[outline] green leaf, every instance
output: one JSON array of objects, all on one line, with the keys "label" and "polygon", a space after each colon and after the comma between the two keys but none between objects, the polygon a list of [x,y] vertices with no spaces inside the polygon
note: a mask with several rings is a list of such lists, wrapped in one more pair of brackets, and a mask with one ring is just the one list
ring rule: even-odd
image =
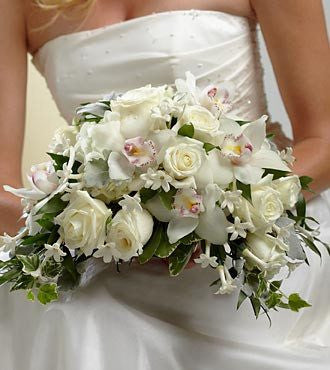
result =
[{"label": "green leaf", "polygon": [[280,289],[281,285],[283,280],[277,280],[279,281],[274,281],[270,282],[270,290],[271,292],[275,292]]},{"label": "green leaf", "polygon": [[185,246],[187,245],[181,245],[177,247],[177,249],[170,255],[169,260],[169,271],[171,276],[177,276],[182,271],[189,261],[190,258],[193,252],[195,246],[193,245]]},{"label": "green leaf", "polygon": [[237,311],[238,310],[242,304],[248,296],[247,296],[241,289],[238,297],[237,307]]},{"label": "green leaf", "polygon": [[77,270],[76,265],[72,257],[68,248],[64,247],[63,246],[63,250],[66,254],[67,255],[63,257],[62,263],[63,269],[61,274],[58,280],[58,286],[63,290],[67,290],[72,289],[78,285],[80,279],[80,275],[78,271]]},{"label": "green leaf", "polygon": [[52,278],[56,277],[61,271],[62,266],[61,263],[56,262],[54,259],[49,259],[43,264],[42,271],[42,275],[45,276]]},{"label": "green leaf", "polygon": [[260,299],[254,296],[250,296],[252,297],[249,297],[254,313],[256,317],[257,318],[258,318],[260,311],[261,306]]},{"label": "green leaf", "polygon": [[314,242],[302,235],[300,235],[303,239],[306,245],[315,253],[321,258],[322,258],[322,255],[320,251],[317,246],[316,246]]},{"label": "green leaf", "polygon": [[303,226],[305,221],[306,211],[306,203],[304,198],[302,194],[300,194],[298,200],[298,201],[296,204],[296,208],[297,216],[301,218],[301,225]]},{"label": "green leaf", "polygon": [[275,292],[272,292],[269,296],[266,301],[266,304],[269,309],[275,308],[280,302],[282,297],[282,295]]},{"label": "green leaf", "polygon": [[194,134],[194,126],[191,124],[184,124],[178,131],[178,135],[185,136],[191,138],[193,138]]},{"label": "green leaf", "polygon": [[153,233],[151,237],[143,249],[143,253],[138,256],[139,264],[143,264],[147,262],[151,259],[158,247],[161,241],[163,233],[163,228],[162,226],[158,224],[158,226],[156,223]]},{"label": "green leaf", "polygon": [[261,297],[265,292],[267,289],[267,284],[264,278],[260,275],[259,276],[259,283],[258,288],[256,294],[257,297]]},{"label": "green leaf", "polygon": [[53,222],[46,219],[40,219],[36,221],[43,229],[51,232],[52,231],[54,227],[54,223]]},{"label": "green leaf", "polygon": [[209,286],[211,287],[217,285],[220,281],[222,279],[219,278],[217,279],[210,284]]},{"label": "green leaf", "polygon": [[57,214],[64,210],[68,204],[69,203],[62,200],[61,199],[62,194],[56,194],[53,198],[48,201],[39,211],[38,214],[49,213],[53,213]]},{"label": "green leaf", "polygon": [[38,269],[40,263],[39,256],[37,255],[28,256],[22,255],[17,255],[17,259],[22,263],[26,272],[30,272],[35,271]]},{"label": "green leaf", "polygon": [[236,124],[237,123],[241,126],[246,125],[244,124],[250,123],[250,121],[240,120],[236,120]]},{"label": "green leaf", "polygon": [[236,185],[237,185],[237,189],[242,191],[242,196],[246,199],[251,202],[252,201],[251,196],[251,186],[243,183],[237,180]]},{"label": "green leaf", "polygon": [[43,284],[39,289],[37,297],[40,303],[44,304],[44,305],[58,299],[58,295],[57,288],[56,284]]},{"label": "green leaf", "polygon": [[315,237],[314,238],[317,242],[322,244],[326,249],[330,257],[330,245],[327,243],[326,243]]},{"label": "green leaf", "polygon": [[274,139],[275,135],[274,133],[270,133],[266,135],[266,137],[269,141],[270,140]]},{"label": "green leaf", "polygon": [[63,169],[63,165],[69,161],[69,157],[58,154],[48,152],[47,154],[52,158],[55,163],[54,167],[56,171],[61,170]]},{"label": "green leaf", "polygon": [[162,189],[163,190],[159,191],[159,196],[163,204],[167,209],[171,210],[174,199],[173,199],[177,191],[177,189],[173,187],[172,186],[168,192],[166,192]]},{"label": "green leaf", "polygon": [[145,204],[148,200],[152,199],[158,192],[157,190],[153,190],[148,188],[142,188],[139,192],[141,200],[141,202]]},{"label": "green leaf", "polygon": [[109,167],[106,161],[102,159],[95,159],[85,164],[84,177],[85,185],[88,187],[94,187],[101,188],[108,184],[109,180]]},{"label": "green leaf", "polygon": [[278,170],[274,169],[268,169],[266,168],[264,173],[263,176],[264,177],[269,174],[272,174],[273,176],[273,180],[275,180],[284,177],[288,176],[291,173],[287,171]]},{"label": "green leaf", "polygon": [[301,186],[303,190],[311,191],[311,190],[309,186],[310,183],[313,182],[313,178],[312,178],[308,176],[300,176],[299,178]]},{"label": "green leaf", "polygon": [[46,243],[50,235],[50,233],[47,233],[43,234],[39,234],[32,236],[25,237],[22,242],[21,245],[25,246],[30,245],[42,245]]},{"label": "green leaf", "polygon": [[4,284],[12,281],[16,279],[21,273],[22,272],[16,269],[11,269],[4,273],[1,273],[0,276],[0,286]]},{"label": "green leaf", "polygon": [[21,289],[25,290],[28,289],[32,289],[34,285],[35,279],[31,276],[22,274],[16,281],[14,285],[11,287],[11,291],[19,290]]},{"label": "green leaf", "polygon": [[294,293],[289,296],[289,298],[288,303],[291,310],[297,312],[302,308],[309,307],[311,307],[311,305],[300,297],[299,294],[295,293]]},{"label": "green leaf", "polygon": [[221,150],[219,146],[216,146],[210,143],[204,143],[203,147],[206,152],[207,153],[212,150],[215,149]]},{"label": "green leaf", "polygon": [[35,296],[32,290],[29,290],[26,295],[26,298],[31,301],[34,301],[35,300]]},{"label": "green leaf", "polygon": [[164,230],[161,241],[155,253],[156,256],[162,258],[166,258],[170,256],[180,244],[189,245],[196,243],[202,239],[194,233],[189,234],[184,237],[176,242],[177,243],[170,244],[168,238],[166,231]]}]

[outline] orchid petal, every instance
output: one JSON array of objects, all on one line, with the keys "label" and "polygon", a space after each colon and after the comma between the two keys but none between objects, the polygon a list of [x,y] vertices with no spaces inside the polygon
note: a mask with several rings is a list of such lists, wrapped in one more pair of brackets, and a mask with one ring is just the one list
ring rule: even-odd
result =
[{"label": "orchid petal", "polygon": [[168,222],[173,218],[173,214],[170,210],[166,208],[158,195],[157,195],[152,198],[146,202],[145,207],[156,219],[162,222]]},{"label": "orchid petal", "polygon": [[208,160],[204,165],[209,167],[213,173],[213,182],[217,184],[222,187],[226,186],[233,181],[234,177],[233,172],[233,167],[231,163],[228,159],[222,157],[220,153],[216,148],[208,153]]},{"label": "orchid petal", "polygon": [[134,171],[134,168],[125,157],[125,156],[119,153],[115,152],[111,152],[109,156],[108,162],[109,168],[109,177],[114,180],[126,180],[131,178]]},{"label": "orchid petal", "polygon": [[176,217],[171,220],[168,225],[167,232],[168,237],[171,244],[176,242],[180,239],[189,234],[196,229],[196,228],[198,224],[198,218],[186,217]]},{"label": "orchid petal", "polygon": [[262,145],[266,138],[266,126],[265,122],[268,117],[264,114],[261,118],[244,126],[243,133],[249,140],[251,143],[253,147],[253,151],[259,151]]},{"label": "orchid petal", "polygon": [[285,171],[291,172],[291,170],[284,162],[276,152],[262,148],[261,150],[254,154],[253,155],[249,163],[253,166],[261,168],[275,169]]},{"label": "orchid petal", "polygon": [[18,197],[35,200],[39,200],[45,197],[46,197],[47,194],[43,193],[43,192],[32,189],[33,190],[23,188],[17,189],[7,185],[3,185],[5,186],[3,187],[6,192],[9,192]]},{"label": "orchid petal", "polygon": [[258,183],[261,179],[264,172],[265,171],[261,168],[252,166],[249,162],[249,164],[233,166],[234,174],[236,179],[241,182],[248,185]]},{"label": "orchid petal", "polygon": [[224,132],[229,135],[239,136],[242,132],[242,128],[241,127],[238,123],[231,119],[227,118],[221,118],[220,121],[220,130]]},{"label": "orchid petal", "polygon": [[228,238],[228,234],[226,230],[229,224],[223,211],[217,206],[207,209],[204,213],[200,214],[199,220],[199,224],[195,230],[199,237],[203,238],[211,243],[218,245],[222,245],[226,242]]}]

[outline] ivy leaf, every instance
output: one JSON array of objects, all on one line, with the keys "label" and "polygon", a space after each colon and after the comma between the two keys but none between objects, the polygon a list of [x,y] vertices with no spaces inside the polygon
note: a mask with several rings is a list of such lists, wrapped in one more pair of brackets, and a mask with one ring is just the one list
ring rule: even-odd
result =
[{"label": "ivy leaf", "polygon": [[102,159],[96,159],[98,160],[93,160],[87,163],[85,167],[84,178],[85,183],[87,187],[94,187],[101,188],[106,185],[109,181],[109,169],[108,165],[106,161]]},{"label": "ivy leaf", "polygon": [[26,295],[26,298],[31,301],[34,301],[35,300],[35,296],[32,290],[29,290]]},{"label": "ivy leaf", "polygon": [[141,202],[145,204],[148,200],[152,199],[158,192],[157,190],[153,190],[148,188],[142,188],[139,192],[141,200]]},{"label": "ivy leaf", "polygon": [[303,226],[305,222],[306,210],[306,203],[304,198],[302,194],[300,194],[298,200],[298,201],[296,204],[296,209],[297,215],[301,220],[300,224]]},{"label": "ivy leaf", "polygon": [[37,255],[27,256],[21,255],[17,255],[17,259],[23,264],[24,268],[25,271],[28,272],[36,271],[38,268],[40,263],[39,256]]},{"label": "ivy leaf", "polygon": [[291,310],[297,312],[299,311],[299,309],[307,307],[311,307],[311,305],[300,297],[299,294],[295,293],[293,295],[292,293],[289,297],[288,303]]},{"label": "ivy leaf", "polygon": [[172,209],[173,199],[177,191],[177,189],[173,187],[172,186],[168,192],[165,192],[162,188],[159,192],[159,196],[163,204],[166,208],[170,210]]},{"label": "ivy leaf", "polygon": [[42,275],[52,278],[56,277],[60,272],[62,267],[61,263],[56,262],[54,259],[49,259],[43,264],[42,271]]},{"label": "ivy leaf", "polygon": [[61,199],[62,194],[56,194],[53,198],[48,201],[39,211],[38,214],[48,213],[52,213],[57,214],[64,210],[68,204],[69,203],[62,200]]},{"label": "ivy leaf", "polygon": [[237,307],[237,311],[245,300],[245,299],[249,297],[247,296],[249,295],[245,294],[241,289],[238,297]]},{"label": "ivy leaf", "polygon": [[44,304],[44,305],[58,299],[58,296],[57,285],[53,283],[54,284],[45,284],[40,287],[38,293],[37,297],[40,303]]},{"label": "ivy leaf", "polygon": [[194,134],[194,126],[191,124],[184,124],[178,131],[178,135],[185,136],[191,138],[193,138]]},{"label": "ivy leaf", "polygon": [[316,246],[314,242],[302,235],[301,236],[303,239],[306,245],[315,253],[321,258],[322,258],[321,252],[320,251]]},{"label": "ivy leaf", "polygon": [[260,299],[254,296],[250,296],[252,297],[249,297],[254,313],[256,318],[258,318],[260,311],[261,306]]},{"label": "ivy leaf", "polygon": [[190,246],[182,245],[181,245],[177,247],[177,249],[170,255],[169,260],[169,271],[171,276],[177,276],[182,271],[189,261],[194,249],[194,245],[188,245]]},{"label": "ivy leaf", "polygon": [[156,225],[152,235],[151,237],[143,249],[143,253],[138,256],[139,264],[143,264],[147,262],[151,259],[158,247],[162,239],[163,231],[163,230],[162,226],[158,224],[159,225]]},{"label": "ivy leaf", "polygon": [[282,297],[282,295],[275,292],[272,292],[269,296],[266,301],[266,304],[269,309],[275,308],[280,302]]},{"label": "ivy leaf", "polygon": [[194,233],[189,234],[184,237],[180,239],[175,243],[171,244],[172,243],[169,243],[168,237],[166,232],[164,229],[161,241],[155,253],[156,256],[162,258],[166,258],[170,256],[180,244],[189,245],[196,243],[202,239]]},{"label": "ivy leaf", "polygon": [[242,191],[242,196],[246,199],[251,202],[252,201],[251,196],[251,186],[243,183],[237,180],[236,185],[237,185],[237,189]]},{"label": "ivy leaf", "polygon": [[275,292],[279,290],[281,286],[283,280],[277,280],[279,281],[274,281],[270,282],[270,290],[271,292]]}]

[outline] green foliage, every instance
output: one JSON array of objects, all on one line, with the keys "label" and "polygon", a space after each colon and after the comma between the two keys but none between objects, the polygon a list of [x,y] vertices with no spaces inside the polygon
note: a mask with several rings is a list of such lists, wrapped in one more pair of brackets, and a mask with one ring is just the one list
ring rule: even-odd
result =
[{"label": "green foliage", "polygon": [[63,194],[56,194],[53,198],[48,201],[39,211],[38,214],[50,213],[53,214],[58,214],[64,210],[68,204],[68,202],[61,200],[61,198]]},{"label": "green foliage", "polygon": [[203,147],[206,152],[207,153],[214,149],[216,149],[220,150],[222,149],[218,146],[216,146],[210,143],[204,143]]},{"label": "green foliage", "polygon": [[177,189],[173,187],[172,186],[168,192],[165,192],[162,188],[159,192],[159,196],[163,204],[167,209],[171,210],[174,199],[174,197],[177,191]]},{"label": "green foliage", "polygon": [[152,199],[158,192],[157,190],[153,190],[149,188],[142,188],[139,192],[142,204],[146,204],[148,200]]},{"label": "green foliage", "polygon": [[[64,164],[69,162],[69,157],[58,154],[48,152],[47,154],[51,157],[54,162],[54,167],[56,171],[64,169],[63,168]],[[75,161],[72,168],[72,172],[76,174],[77,172],[78,174],[78,170],[81,165],[81,163],[77,161]]]},{"label": "green foliage", "polygon": [[35,300],[35,296],[32,290],[29,290],[26,295],[26,298],[31,301],[34,301]]},{"label": "green foliage", "polygon": [[302,308],[309,307],[311,307],[311,305],[301,298],[298,293],[294,293],[289,296],[288,304],[291,310],[297,312]]},{"label": "green foliage", "polygon": [[78,284],[80,279],[80,275],[78,271],[77,270],[76,264],[72,257],[68,248],[64,247],[63,246],[63,250],[66,254],[67,255],[63,257],[62,264],[62,270],[60,275],[58,279],[58,285],[60,289],[65,290],[69,290],[75,288]]},{"label": "green foliage", "polygon": [[191,124],[185,124],[178,130],[178,134],[182,136],[187,136],[185,137],[193,138],[194,134],[194,126]]},{"label": "green foliage", "polygon": [[237,310],[238,310],[242,304],[246,299],[247,297],[248,299],[248,295],[246,293],[245,294],[243,290],[240,290],[239,297],[238,295]]},{"label": "green foliage", "polygon": [[94,187],[101,188],[106,185],[109,181],[109,169],[108,165],[106,161],[102,159],[94,159],[86,164],[85,169],[84,176],[84,180],[86,184],[87,187]]},{"label": "green foliage", "polygon": [[39,257],[38,255],[24,256],[26,255],[17,255],[17,258],[23,265],[25,272],[32,272],[37,270],[39,266],[40,262]]},{"label": "green foliage", "polygon": [[189,245],[185,245],[181,244],[176,249],[170,256],[169,259],[169,271],[171,276],[177,276],[182,271],[189,261],[190,258],[193,252],[195,245],[193,244]]},{"label": "green foliage", "polygon": [[46,233],[42,234],[37,234],[33,236],[30,236],[23,238],[21,245],[25,246],[30,245],[42,245],[46,243],[47,243],[48,239],[49,239],[50,233]]},{"label": "green foliage", "polygon": [[57,285],[53,283],[54,284],[45,284],[40,286],[37,297],[40,303],[44,304],[44,305],[58,299],[58,296]]},{"label": "green foliage", "polygon": [[283,177],[287,177],[290,173],[291,172],[279,170],[273,169],[265,169],[263,176],[264,177],[269,174],[272,174],[273,176],[273,180],[275,180]]},{"label": "green foliage", "polygon": [[244,184],[241,182],[237,180],[236,184],[237,188],[237,190],[241,190],[242,192],[242,196],[246,199],[251,202],[252,201],[251,196],[251,185]]},{"label": "green foliage", "polygon": [[313,179],[311,177],[307,176],[300,176],[299,178],[301,186],[303,190],[311,191],[312,193],[312,191],[309,186],[312,181],[313,183]]},{"label": "green foliage", "polygon": [[20,274],[17,279],[15,283],[11,288],[11,291],[20,290],[32,289],[34,285],[35,281],[35,277],[34,279],[31,275]]},{"label": "green foliage", "polygon": [[155,224],[152,236],[144,247],[143,249],[143,253],[138,256],[139,264],[143,264],[147,262],[152,258],[160,243],[162,238],[163,233],[163,229],[161,225],[159,224]]}]

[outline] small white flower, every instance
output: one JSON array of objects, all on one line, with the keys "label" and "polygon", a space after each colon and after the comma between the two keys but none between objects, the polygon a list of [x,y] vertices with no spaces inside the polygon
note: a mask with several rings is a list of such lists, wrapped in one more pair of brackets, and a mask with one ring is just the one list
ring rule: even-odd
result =
[{"label": "small white flower", "polygon": [[167,97],[162,100],[158,106],[152,108],[151,111],[151,117],[159,120],[165,122],[169,122],[171,119],[171,115],[175,109],[173,100]]},{"label": "small white flower", "polygon": [[251,223],[247,222],[241,222],[241,220],[236,216],[234,220],[234,223],[230,226],[226,228],[226,230],[228,233],[232,233],[231,237],[230,238],[231,241],[237,239],[238,237],[239,236],[243,238],[245,238],[247,234],[246,231],[246,229],[248,229],[252,227]]},{"label": "small white flower", "polygon": [[28,230],[27,229],[23,229],[23,231],[18,234],[14,237],[12,237],[9,235],[5,233],[4,235],[0,236],[0,252],[8,253],[15,253],[16,246],[20,243],[22,238],[28,234]]},{"label": "small white flower", "polygon": [[117,261],[118,261],[120,257],[118,253],[116,253],[115,243],[107,243],[106,244],[102,246],[95,252],[93,256],[97,258],[103,258],[104,263],[109,263],[111,262],[113,258]]},{"label": "small white flower", "polygon": [[151,188],[152,190],[156,190],[160,188],[161,187],[167,193],[170,189],[170,184],[173,180],[173,178],[164,171],[160,170],[155,170],[151,168],[148,168],[148,171],[140,176],[140,178],[144,181],[145,181],[144,187],[147,188]]},{"label": "small white flower", "polygon": [[129,212],[135,210],[142,212],[141,201],[140,196],[137,194],[134,195],[134,197],[128,196],[130,195],[125,194],[119,204],[125,212]]},{"label": "small white flower", "polygon": [[62,251],[60,247],[61,245],[61,238],[60,240],[53,244],[54,245],[45,244],[45,247],[47,250],[45,254],[45,258],[48,259],[52,257],[53,257],[56,262],[60,262],[62,257],[66,256],[66,253]]},{"label": "small white flower", "polygon": [[221,284],[220,288],[213,294],[231,294],[237,287],[237,286],[233,284],[233,280],[229,272],[227,267],[223,265],[219,265],[217,268],[219,275],[221,283]]},{"label": "small white flower", "polygon": [[242,192],[241,190],[229,191],[223,191],[222,189],[222,198],[221,207],[223,210],[226,206],[231,214],[232,213],[233,213],[235,206],[238,206],[240,203],[240,199]]},{"label": "small white flower", "polygon": [[209,266],[209,265],[212,267],[217,267],[218,265],[216,256],[210,256],[210,243],[207,243],[205,253],[200,254],[199,258],[194,259],[194,262],[197,264],[201,264],[201,268],[205,268]]},{"label": "small white flower", "polygon": [[295,157],[291,154],[293,153],[293,149],[290,147],[289,147],[279,152],[280,158],[286,162],[291,165],[294,163],[295,159]]}]

